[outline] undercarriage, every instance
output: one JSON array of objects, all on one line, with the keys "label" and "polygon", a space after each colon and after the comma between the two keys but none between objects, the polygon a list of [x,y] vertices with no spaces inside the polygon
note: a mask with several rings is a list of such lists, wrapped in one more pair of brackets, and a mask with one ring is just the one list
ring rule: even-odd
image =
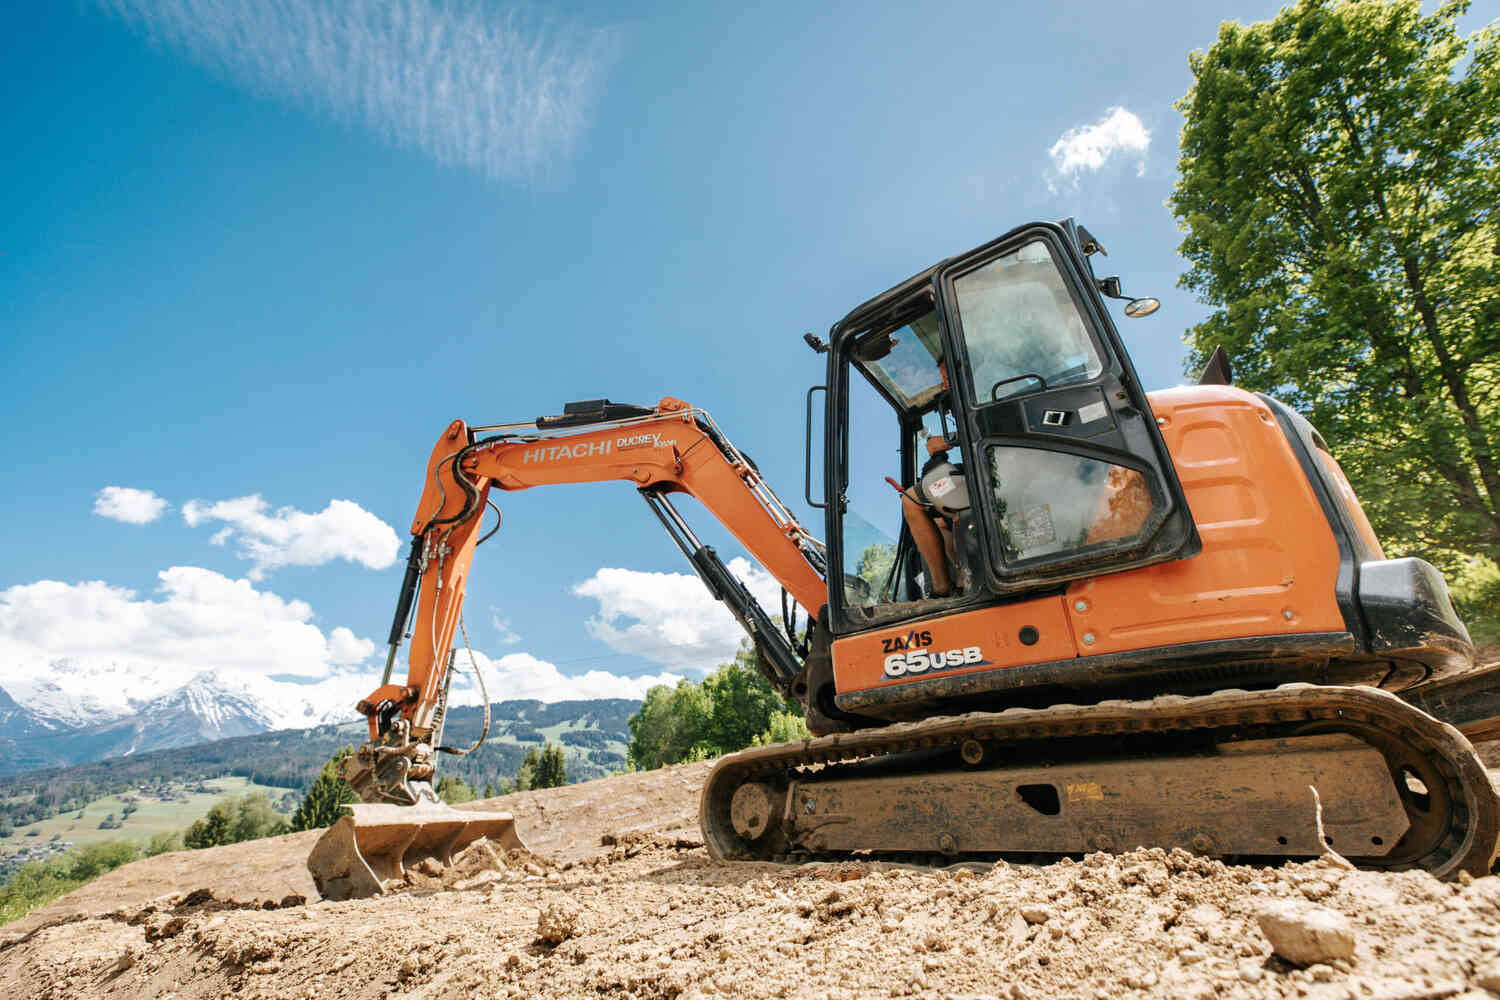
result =
[{"label": "undercarriage", "polygon": [[1489,874],[1500,838],[1500,798],[1465,736],[1387,692],[1361,687],[1286,684],[1273,690],[1241,691],[961,715],[745,750],[720,760],[705,785],[700,816],[707,846],[716,858],[781,860],[854,856],[928,860],[1119,851],[1141,846],[1179,847],[1207,856],[1271,862],[1335,851],[1363,868],[1426,870],[1437,876]]}]

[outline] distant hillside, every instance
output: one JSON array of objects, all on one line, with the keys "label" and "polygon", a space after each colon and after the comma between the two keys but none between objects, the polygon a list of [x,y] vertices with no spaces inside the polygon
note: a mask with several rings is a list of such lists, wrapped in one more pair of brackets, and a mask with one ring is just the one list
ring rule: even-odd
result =
[{"label": "distant hillside", "polygon": [[[67,811],[78,810],[97,798],[169,782],[198,781],[232,774],[265,785],[297,790],[305,788],[337,748],[362,743],[368,734],[362,722],[294,730],[282,730],[150,751],[64,767],[52,767],[0,778],[0,818],[17,827]],[[569,779],[574,781],[603,776],[622,767],[629,737],[628,718],[641,704],[628,698],[548,702],[516,700],[493,704],[491,728],[486,745],[467,757],[440,755],[439,774],[458,774],[477,787],[514,777],[528,749],[549,739],[565,746]],[[479,736],[482,720],[481,707],[459,707],[450,711],[443,740],[450,745],[467,746]]]}]

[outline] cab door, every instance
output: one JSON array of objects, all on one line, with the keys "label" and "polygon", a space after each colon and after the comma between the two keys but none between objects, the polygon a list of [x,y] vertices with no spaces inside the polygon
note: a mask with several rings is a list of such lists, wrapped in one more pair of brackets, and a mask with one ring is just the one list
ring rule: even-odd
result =
[{"label": "cab door", "polygon": [[1035,223],[941,266],[936,280],[965,455],[969,493],[981,520],[988,584],[998,593],[1010,593],[1194,555],[1201,546],[1179,482],[1143,390],[1069,228]]}]

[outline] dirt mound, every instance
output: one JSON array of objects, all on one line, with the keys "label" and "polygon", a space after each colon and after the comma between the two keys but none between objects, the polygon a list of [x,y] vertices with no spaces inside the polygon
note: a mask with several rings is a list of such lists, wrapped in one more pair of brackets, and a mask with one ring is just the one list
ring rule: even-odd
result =
[{"label": "dirt mound", "polygon": [[[438,997],[833,998],[876,996],[1016,1000],[1046,997],[1294,997],[1475,998],[1500,994],[1500,877],[1441,883],[1426,875],[1353,872],[1322,862],[1267,868],[1229,866],[1183,853],[1142,850],[1041,866],[1001,864],[925,869],[879,863],[785,865],[713,863],[696,840],[696,791],[707,768],[697,765],[488,801],[513,810],[531,853],[471,848],[429,886],[414,881],[400,896],[332,904],[255,891],[229,863],[243,854],[230,847],[138,862],[36,914],[0,937],[0,991],[27,997],[317,998]],[[255,856],[268,885],[289,884],[306,852],[307,834],[264,842]]]}]

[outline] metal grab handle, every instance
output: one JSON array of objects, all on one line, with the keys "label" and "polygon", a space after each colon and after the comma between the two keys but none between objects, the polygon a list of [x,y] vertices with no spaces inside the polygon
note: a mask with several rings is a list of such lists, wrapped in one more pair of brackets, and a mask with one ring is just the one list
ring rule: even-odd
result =
[{"label": "metal grab handle", "polygon": [[821,391],[826,393],[827,386],[820,385],[811,387],[808,391],[806,399],[805,450],[805,464],[804,497],[809,506],[821,509],[827,509],[826,498],[824,502],[820,503],[813,500],[810,495],[811,477],[811,422],[813,393]]},{"label": "metal grab handle", "polygon": [[991,401],[998,401],[997,393],[1001,386],[1021,380],[1034,380],[1040,384],[1040,391],[1045,391],[1048,387],[1044,377],[1034,373],[1026,373],[997,381],[991,388]]}]

